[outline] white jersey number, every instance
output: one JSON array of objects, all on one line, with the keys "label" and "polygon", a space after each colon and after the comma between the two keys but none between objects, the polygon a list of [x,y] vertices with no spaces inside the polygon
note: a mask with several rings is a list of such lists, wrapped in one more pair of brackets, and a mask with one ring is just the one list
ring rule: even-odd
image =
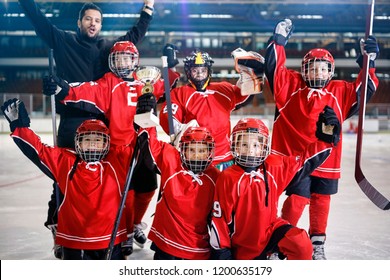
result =
[{"label": "white jersey number", "polygon": [[134,87],[130,87],[129,90],[127,97],[128,106],[134,106],[134,108],[137,104],[137,100],[138,98],[137,96],[137,92],[136,92]]},{"label": "white jersey number", "polygon": [[223,217],[222,216],[222,213],[220,205],[218,201],[214,201],[213,208],[213,213],[212,213],[214,217],[219,218]]},{"label": "white jersey number", "polygon": [[[174,115],[176,114],[178,109],[178,105],[173,103],[171,107],[172,107],[172,114]],[[165,114],[169,113],[167,111],[167,106],[165,106],[163,110],[163,113]]]}]

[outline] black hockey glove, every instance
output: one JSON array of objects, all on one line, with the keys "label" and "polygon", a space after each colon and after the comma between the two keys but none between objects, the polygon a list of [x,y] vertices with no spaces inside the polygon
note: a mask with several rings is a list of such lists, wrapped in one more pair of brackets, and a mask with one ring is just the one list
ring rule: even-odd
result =
[{"label": "black hockey glove", "polygon": [[318,139],[323,141],[329,143],[333,144],[335,146],[337,145],[340,139],[341,124],[334,111],[331,107],[327,106],[325,106],[323,111],[319,114],[319,117],[317,123],[316,136]]},{"label": "black hockey glove", "polygon": [[276,44],[284,46],[287,44],[288,40],[291,36],[293,32],[294,28],[294,25],[293,25],[291,20],[289,19],[285,19],[278,22],[274,30],[274,34],[273,39],[274,40]]},{"label": "black hockey glove", "polygon": [[44,76],[43,79],[43,84],[42,88],[43,90],[43,94],[47,96],[55,95],[57,91],[57,83],[49,76]]},{"label": "black hockey glove", "polygon": [[128,239],[127,240],[122,242],[121,244],[121,248],[122,254],[126,257],[132,254],[133,250],[133,238],[134,234],[133,233],[128,235]]},{"label": "black hockey glove", "polygon": [[153,108],[153,115],[154,113],[157,117],[156,104],[156,100],[155,96],[151,93],[147,93],[138,97],[137,105],[136,110],[136,114],[140,114],[152,111]]},{"label": "black hockey glove", "polygon": [[379,46],[375,37],[371,35],[365,40],[362,37],[359,41],[359,48],[358,46],[359,53],[358,57],[356,61],[361,69],[362,67],[363,69],[363,54],[367,54],[369,58],[369,68],[375,68],[375,61],[378,56],[379,58]]},{"label": "black hockey glove", "polygon": [[166,44],[163,49],[163,56],[167,56],[167,58],[168,68],[172,68],[179,64],[179,62],[176,55],[178,52],[178,47],[172,44]]},{"label": "black hockey glove", "polygon": [[262,76],[264,72],[264,62],[259,61],[255,59],[238,59],[237,63],[241,65],[245,66],[249,68],[252,68],[256,76]]},{"label": "black hockey glove", "polygon": [[52,76],[44,76],[43,79],[43,94],[47,96],[56,95],[57,95],[56,98],[61,100],[65,98],[69,91],[70,87],[66,81],[62,79],[55,75],[50,75]]},{"label": "black hockey glove", "polygon": [[1,108],[2,111],[5,117],[10,124],[10,129],[12,133],[17,127],[30,127],[30,119],[23,102],[15,98],[16,99],[11,99],[5,102]]}]

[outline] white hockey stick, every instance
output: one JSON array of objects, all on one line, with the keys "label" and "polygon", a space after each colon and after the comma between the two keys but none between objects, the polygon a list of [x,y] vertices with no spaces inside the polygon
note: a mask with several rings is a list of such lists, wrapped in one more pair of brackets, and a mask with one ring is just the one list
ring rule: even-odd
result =
[{"label": "white hockey stick", "polygon": [[[358,123],[357,140],[356,152],[355,165],[355,178],[359,186],[369,199],[378,207],[383,210],[390,210],[390,201],[379,192],[366,178],[361,168],[362,139],[364,130],[364,122],[366,106],[367,83],[368,79],[369,59],[368,54],[364,54],[363,61],[363,79],[361,89],[359,113]],[[366,31],[365,38],[372,34],[373,19],[375,2],[374,0],[369,1],[369,6],[367,18],[366,23]]]}]

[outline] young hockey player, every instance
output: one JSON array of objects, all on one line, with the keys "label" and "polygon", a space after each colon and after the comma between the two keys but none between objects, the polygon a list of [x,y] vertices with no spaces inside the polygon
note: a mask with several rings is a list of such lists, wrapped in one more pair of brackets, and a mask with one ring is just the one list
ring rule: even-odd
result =
[{"label": "young hockey player", "polygon": [[[49,95],[57,92],[56,99],[66,105],[94,113],[105,115],[109,122],[109,126],[111,133],[111,141],[112,145],[119,145],[134,144],[136,140],[137,136],[133,126],[134,117],[136,113],[136,106],[138,97],[142,94],[144,83],[137,79],[135,71],[139,66],[139,54],[137,49],[134,44],[128,41],[114,43],[109,56],[109,64],[111,71],[107,73],[99,80],[86,83],[75,83],[69,84],[56,76],[44,78],[44,94]],[[147,239],[142,230],[143,228],[141,221],[144,215],[157,187],[157,181],[155,171],[144,168],[140,162],[134,173],[132,180],[135,191],[135,200],[134,204],[135,210],[134,240],[142,248]],[[153,93],[158,101],[164,94],[164,82],[160,78],[153,86]],[[172,73],[171,77],[177,78],[176,73]],[[131,254],[132,250],[129,243],[129,250],[128,254]],[[57,90],[57,84],[61,90]],[[175,84],[173,80],[171,84]]]},{"label": "young hockey player", "polygon": [[[214,62],[207,52],[198,51],[194,51],[183,60],[184,64],[184,70],[188,80],[188,84],[176,88],[171,91],[172,112],[174,125],[174,132],[176,136],[175,143],[179,141],[181,135],[187,127],[197,125],[208,128],[215,140],[215,154],[213,165],[222,170],[233,163],[233,158],[230,149],[229,139],[231,128],[230,118],[231,112],[243,106],[250,101],[250,95],[242,95],[240,87],[231,84],[227,82],[211,82],[212,66]],[[247,59],[241,58],[237,61],[244,64],[249,60],[254,71],[259,77],[252,82],[262,82],[263,72],[263,61],[261,56],[258,54]],[[160,123],[165,132],[169,134],[168,115],[166,104],[163,104],[163,108],[160,113]]]},{"label": "young hockey player", "polygon": [[[146,147],[149,143],[150,148],[142,148],[141,150],[146,152],[143,156],[160,171],[161,177],[160,189],[153,222],[148,237],[153,242],[151,248],[155,251],[154,260],[203,259],[210,259],[210,250],[208,224],[212,208],[215,183],[220,170],[211,165],[214,155],[214,140],[209,131],[203,127],[189,127],[183,134],[180,140],[179,151],[171,144],[158,140],[156,134],[156,128],[141,131],[139,138],[140,143]],[[141,95],[137,105],[137,112],[146,112],[155,107],[154,95]]]},{"label": "young hockey player", "polygon": [[[276,107],[275,121],[273,127],[272,153],[282,155],[293,155],[302,150],[317,137],[315,125],[319,114],[325,105],[332,107],[341,123],[359,110],[360,91],[362,82],[362,70],[354,82],[349,82],[338,80],[331,80],[334,74],[334,60],[331,54],[325,49],[313,49],[304,56],[300,73],[286,68],[286,59],[285,46],[292,33],[293,27],[291,20],[287,19],[277,23],[266,54],[266,75],[275,99]],[[342,143],[333,149],[329,158],[310,175],[305,178],[299,185],[288,187],[286,191],[288,197],[284,203],[282,210],[282,218],[287,219],[293,226],[297,224],[306,205],[310,204],[309,209],[310,223],[309,232],[314,248],[313,259],[325,259],[324,244],[326,237],[326,230],[330,206],[330,195],[337,193],[340,175]],[[375,37],[371,36],[361,42],[361,52],[370,55],[370,66],[368,78],[367,101],[373,95],[379,83],[375,73],[374,62],[379,52],[378,46]],[[362,54],[356,60],[362,69]],[[342,142],[342,135],[339,140]]]},{"label": "young hockey player", "polygon": [[[100,79],[105,73],[109,71],[108,60],[109,51],[115,42],[127,40],[136,44],[142,41],[147,31],[152,19],[154,0],[144,0],[144,6],[136,23],[123,35],[113,40],[109,40],[100,36],[103,20],[103,12],[98,6],[90,2],[85,3],[81,8],[78,15],[77,26],[76,32],[65,31],[58,28],[45,16],[38,4],[31,0],[19,0],[20,5],[26,16],[30,21],[34,28],[37,35],[46,43],[49,48],[53,49],[57,75],[68,82],[85,82]],[[56,101],[56,111],[60,116],[58,131],[57,143],[59,147],[74,148],[74,137],[77,127],[86,119],[103,119],[104,116],[95,114],[70,107],[66,107]],[[56,201],[56,188],[53,188],[53,193],[49,205],[47,220],[44,225],[49,228],[54,228],[57,223],[57,211],[60,201]],[[58,253],[58,246],[55,246],[54,253],[57,257],[62,258]],[[57,194],[61,200],[62,194]]]},{"label": "young hockey player", "polygon": [[[61,257],[66,260],[93,260],[104,259],[110,240],[122,194],[126,177],[133,151],[132,145],[110,147],[110,139],[109,130],[101,120],[86,120],[78,128],[74,139],[76,152],[70,149],[49,146],[41,142],[39,136],[29,129],[30,120],[23,102],[17,99],[13,99],[5,102],[1,109],[10,124],[11,136],[18,147],[40,170],[57,183],[64,197],[58,212],[58,225],[55,242],[62,247]],[[111,259],[124,260],[121,248],[121,243],[127,240],[126,219],[133,220],[130,210],[127,215],[122,216],[116,236]],[[131,189],[125,203],[126,207],[131,207],[133,196]]]},{"label": "young hockey player", "polygon": [[242,260],[265,259],[276,252],[290,260],[307,260],[312,258],[312,245],[306,231],[291,225],[285,220],[279,217],[277,204],[280,195],[289,183],[296,184],[302,177],[311,172],[329,155],[332,145],[337,145],[340,126],[338,120],[332,109],[325,107],[318,120],[317,131],[318,138],[323,141],[316,141],[307,146],[305,152],[291,156],[269,155],[271,141],[268,129],[260,119],[246,118],[240,120],[234,128],[231,137],[231,147],[235,160],[235,164],[222,171],[217,180],[214,201],[211,230],[211,245],[213,249],[213,259],[237,259]]}]

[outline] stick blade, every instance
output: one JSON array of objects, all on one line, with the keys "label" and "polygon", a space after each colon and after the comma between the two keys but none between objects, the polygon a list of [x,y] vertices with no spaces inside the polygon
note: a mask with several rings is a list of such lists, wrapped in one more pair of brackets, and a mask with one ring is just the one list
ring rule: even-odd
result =
[{"label": "stick blade", "polygon": [[372,186],[372,184],[362,175],[364,174],[355,174],[355,177],[358,184],[361,189],[372,202],[378,207],[383,210],[389,210],[390,208],[390,201],[385,197],[376,189]]}]

